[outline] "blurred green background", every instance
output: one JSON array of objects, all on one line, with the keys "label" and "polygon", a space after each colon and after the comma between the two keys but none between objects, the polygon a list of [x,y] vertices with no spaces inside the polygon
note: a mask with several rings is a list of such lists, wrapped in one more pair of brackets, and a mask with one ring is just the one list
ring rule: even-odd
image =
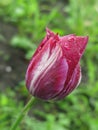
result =
[{"label": "blurred green background", "polygon": [[18,114],[30,98],[30,95],[27,90],[25,86],[25,75],[26,69],[30,59],[36,48],[45,35],[45,28],[47,27],[51,29],[52,31],[57,32],[61,35],[66,35],[72,33],[79,35],[89,35],[89,42],[85,52],[81,61],[82,70],[82,74],[83,74],[81,83],[77,89],[71,94],[63,100],[54,103],[46,102],[40,100],[36,101],[36,102],[32,108],[23,120],[17,130],[79,130],[98,130],[98,0],[36,0],[0,0],[0,130],[9,130],[11,125],[17,117]]}]

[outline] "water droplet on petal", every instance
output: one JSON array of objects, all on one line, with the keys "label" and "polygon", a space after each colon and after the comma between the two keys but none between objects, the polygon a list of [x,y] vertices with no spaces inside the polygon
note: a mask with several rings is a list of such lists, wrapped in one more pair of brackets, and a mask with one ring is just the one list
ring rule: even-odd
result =
[{"label": "water droplet on petal", "polygon": [[72,36],[68,38],[69,43],[70,42],[74,42],[75,38]]}]

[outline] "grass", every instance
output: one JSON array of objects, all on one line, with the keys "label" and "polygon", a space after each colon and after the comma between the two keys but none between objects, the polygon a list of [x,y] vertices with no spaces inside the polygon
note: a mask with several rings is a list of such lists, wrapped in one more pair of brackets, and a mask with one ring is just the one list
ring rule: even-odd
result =
[{"label": "grass", "polygon": [[[41,40],[45,34],[45,30],[46,26],[47,26],[56,32],[59,32],[59,34],[63,35],[71,33],[74,33],[78,35],[89,35],[89,43],[87,47],[86,51],[81,62],[84,71],[86,68],[86,73],[82,73],[87,76],[87,81],[81,83],[79,87],[70,95],[63,100],[52,104],[47,102],[38,101],[36,105],[31,110],[29,115],[26,116],[20,126],[17,130],[36,130],[40,129],[45,130],[71,130],[69,129],[78,130],[76,129],[83,130],[98,130],[98,125],[97,121],[98,119],[97,115],[98,111],[98,105],[97,101],[98,99],[97,95],[98,91],[98,80],[97,76],[98,70],[97,71],[98,57],[98,37],[97,39],[98,31],[97,26],[98,4],[98,0],[81,0],[83,1],[78,0],[77,2],[73,0],[69,0],[67,3],[62,0],[60,3],[51,0],[46,2],[42,1],[34,0],[26,1],[28,0],[16,0],[18,1],[10,0],[4,0],[0,2],[0,16],[5,23],[13,24],[14,26],[18,28],[18,33],[13,38],[12,36],[11,45],[14,47],[20,48],[24,50],[26,59],[30,59],[36,48]],[[21,100],[17,101],[16,96],[17,98],[17,92],[20,91],[20,87],[24,98],[28,97],[28,93],[25,89],[25,85],[24,82],[18,87],[16,92],[10,89],[0,95],[1,102],[0,103],[0,129],[4,130],[9,129],[10,125],[13,121],[13,117],[15,118],[22,108],[25,101]],[[2,39],[3,35],[1,38]]]}]

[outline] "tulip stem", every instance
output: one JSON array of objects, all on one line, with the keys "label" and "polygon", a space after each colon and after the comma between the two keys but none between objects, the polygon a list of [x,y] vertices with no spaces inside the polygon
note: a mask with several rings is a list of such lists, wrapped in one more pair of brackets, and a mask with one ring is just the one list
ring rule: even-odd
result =
[{"label": "tulip stem", "polygon": [[14,125],[13,123],[12,126],[10,130],[16,130],[17,127],[20,123],[24,117],[28,112],[31,107],[35,101],[35,99],[36,98],[32,97],[25,106],[22,111],[19,115],[15,122],[14,121]]}]

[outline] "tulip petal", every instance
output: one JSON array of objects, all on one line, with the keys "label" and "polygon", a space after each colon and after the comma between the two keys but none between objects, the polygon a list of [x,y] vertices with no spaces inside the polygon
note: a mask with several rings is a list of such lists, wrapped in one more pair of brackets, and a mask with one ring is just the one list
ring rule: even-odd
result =
[{"label": "tulip petal", "polygon": [[85,36],[76,36],[73,34],[69,35],[68,35],[60,38],[60,43],[61,43],[64,55],[68,63],[69,68],[70,68],[68,72],[67,81],[66,79],[66,84],[68,83],[74,71],[82,56],[85,49],[86,45],[88,41],[88,37],[87,36],[83,37]]},{"label": "tulip petal", "polygon": [[68,65],[65,59],[61,58],[58,63],[58,61],[57,61],[50,67],[52,68],[50,68],[44,73],[43,74],[41,78],[40,79],[39,83],[37,85],[40,87],[36,87],[35,92],[34,90],[34,94],[37,98],[38,97],[42,99],[48,100],[52,99],[59,93],[63,90],[67,75],[68,67]]},{"label": "tulip petal", "polygon": [[58,42],[59,38],[58,34],[53,33],[52,31],[47,28],[46,29],[46,36],[45,37],[39,45],[34,54],[33,55],[32,59],[41,51],[43,47],[51,38],[56,41],[57,40]]},{"label": "tulip petal", "polygon": [[65,58],[63,58],[62,51],[62,49],[60,45],[51,38],[52,39],[49,39],[42,49],[36,56],[33,60],[31,60],[30,64],[27,71],[26,77],[27,87],[31,93],[37,97],[39,97],[47,100],[52,98],[56,95],[63,89],[67,74],[68,70],[68,65]]},{"label": "tulip petal", "polygon": [[[58,36],[52,32],[47,28],[46,32],[47,30],[47,35],[46,36],[40,44],[36,50],[33,56],[32,57],[32,58],[29,64],[28,68],[26,72],[26,85],[27,87],[31,85],[30,84],[32,77],[31,75],[34,75],[32,73],[32,69],[33,71],[36,70],[36,66],[39,66],[41,59],[44,59],[43,65],[44,65],[46,61],[44,60],[48,59],[48,58],[50,54],[53,50],[53,46],[55,49],[56,44],[55,37],[57,37],[56,41],[57,40],[59,40]],[[49,51],[49,47],[50,45],[50,49]]]},{"label": "tulip petal", "polygon": [[65,84],[65,86],[62,92],[59,92],[61,93],[54,98],[57,100],[58,100],[62,99],[70,93],[76,88],[77,88],[77,87],[79,84],[81,80],[81,69],[79,64],[78,64],[75,70],[74,71],[74,72],[69,82],[67,83],[69,84]]}]

